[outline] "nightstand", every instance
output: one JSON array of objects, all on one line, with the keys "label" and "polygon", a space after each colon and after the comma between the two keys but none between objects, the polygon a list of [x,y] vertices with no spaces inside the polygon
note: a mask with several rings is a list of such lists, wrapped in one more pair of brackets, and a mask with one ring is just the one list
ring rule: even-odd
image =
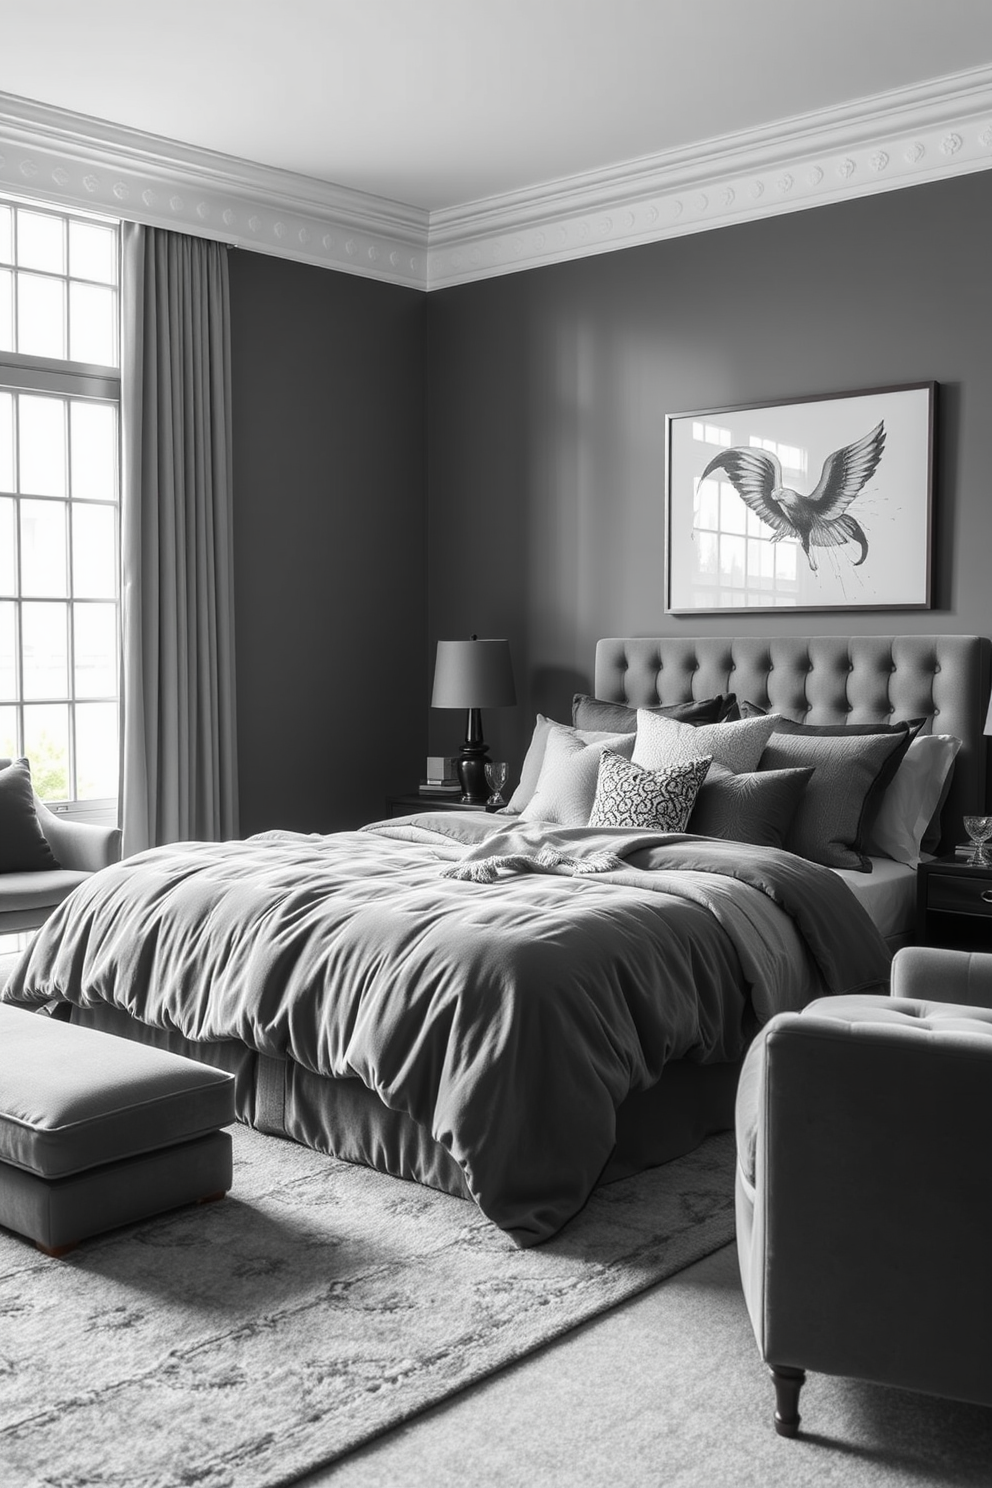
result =
[{"label": "nightstand", "polygon": [[483,810],[489,812],[496,809],[481,803],[465,803],[458,796],[447,793],[430,794],[423,792],[415,791],[411,793],[387,796],[387,813],[389,817],[407,815],[419,811],[452,811]]},{"label": "nightstand", "polygon": [[992,951],[992,865],[974,865],[963,855],[952,854],[920,864],[917,870],[917,896],[916,937],[918,943],[962,949]]}]

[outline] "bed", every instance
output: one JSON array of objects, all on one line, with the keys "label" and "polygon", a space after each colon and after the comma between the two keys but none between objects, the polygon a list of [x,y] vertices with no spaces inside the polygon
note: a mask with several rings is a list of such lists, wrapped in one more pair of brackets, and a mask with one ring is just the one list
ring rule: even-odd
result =
[{"label": "bed", "polygon": [[[739,1062],[754,1031],[768,1016],[827,992],[876,991],[887,979],[889,949],[870,912],[860,907],[844,875],[775,845],[741,849],[733,839],[631,824],[548,822],[525,811],[508,817],[426,812],[327,837],[273,832],[239,843],[184,843],[143,853],[97,876],[49,919],[6,987],[3,998],[191,1055],[235,1073],[239,1117],[257,1127],[474,1201],[518,1246],[539,1243],[559,1231],[596,1186],[691,1150],[710,1131],[731,1127]],[[732,693],[753,711],[714,738],[752,742],[771,713],[813,728],[900,724],[961,739],[941,819],[950,824],[984,795],[983,707],[987,692],[987,654],[978,637],[604,640],[597,647],[594,694],[603,705],[670,710]],[[605,747],[612,769],[624,768],[624,750]],[[643,736],[672,726],[651,716]]]}]

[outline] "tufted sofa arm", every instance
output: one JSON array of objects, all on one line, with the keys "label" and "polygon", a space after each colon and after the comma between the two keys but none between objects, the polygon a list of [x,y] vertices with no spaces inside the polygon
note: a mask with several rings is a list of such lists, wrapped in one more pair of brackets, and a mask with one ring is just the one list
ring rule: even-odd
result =
[{"label": "tufted sofa arm", "polygon": [[[805,1368],[877,1381],[969,1401],[992,1403],[992,1359],[986,1323],[992,1312],[992,1269],[988,1264],[988,1236],[992,1221],[992,1009],[920,999],[846,996],[817,1000],[801,1013],[777,1015],[755,1040],[745,1062],[738,1099],[738,1242],[746,1301],[761,1353],[773,1370],[794,1383]],[[938,964],[913,951],[904,958],[910,973]],[[966,966],[992,957],[963,957]]]},{"label": "tufted sofa arm", "polygon": [[893,958],[891,991],[893,996],[992,1009],[992,954],[915,946],[900,949]]}]

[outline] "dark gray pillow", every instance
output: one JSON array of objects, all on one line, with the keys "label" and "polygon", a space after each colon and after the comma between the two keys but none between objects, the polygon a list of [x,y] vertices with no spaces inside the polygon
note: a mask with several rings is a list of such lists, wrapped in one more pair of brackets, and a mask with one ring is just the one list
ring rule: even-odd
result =
[{"label": "dark gray pillow", "polygon": [[[635,733],[637,726],[637,707],[599,699],[577,693],[573,698],[572,725],[583,729],[623,733]],[[676,704],[651,706],[645,710],[697,726],[740,718],[735,693],[707,699],[694,700]]]},{"label": "dark gray pillow", "polygon": [[814,772],[811,767],[722,775],[708,780],[699,793],[686,830],[691,833],[731,840],[752,845],[782,848],[800,801]]},{"label": "dark gray pillow", "polygon": [[60,866],[45,837],[37,818],[28,760],[18,759],[0,771],[0,873],[52,870]]},{"label": "dark gray pillow", "polygon": [[[925,717],[916,717],[890,724],[875,723],[812,725],[798,722],[782,715],[776,715],[775,732],[791,733],[796,734],[801,733],[816,736],[849,736],[853,734],[868,734],[897,733],[908,729],[906,747],[924,729],[928,721]],[[742,718],[768,716],[768,711],[745,699],[738,707]]]},{"label": "dark gray pillow", "polygon": [[871,872],[871,863],[862,848],[880,800],[909,744],[910,730],[905,724],[866,734],[857,727],[827,726],[816,730],[795,724],[791,731],[775,730],[765,747],[759,766],[760,771],[813,767],[813,772],[786,836],[785,847],[800,856],[830,866]]}]

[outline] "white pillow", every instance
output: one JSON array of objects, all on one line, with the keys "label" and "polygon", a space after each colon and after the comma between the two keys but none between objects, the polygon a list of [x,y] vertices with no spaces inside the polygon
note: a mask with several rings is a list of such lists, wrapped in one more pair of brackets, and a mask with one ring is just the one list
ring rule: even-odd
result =
[{"label": "white pillow", "polygon": [[611,734],[602,742],[586,744],[571,730],[554,725],[548,735],[540,775],[533,796],[520,814],[520,820],[538,820],[564,826],[585,826],[588,822],[596,792],[600,760],[604,750],[608,748],[628,758],[633,747],[634,735]]},{"label": "white pillow", "polygon": [[940,801],[943,789],[961,745],[961,739],[948,735],[919,735],[912,740],[884,795],[864,849],[871,855],[883,855],[913,867],[919,866],[923,838]]},{"label": "white pillow", "polygon": [[667,832],[684,832],[710,763],[710,757],[703,756],[661,771],[649,771],[636,766],[605,746],[602,751],[595,797],[589,819],[590,827],[637,828]]},{"label": "white pillow", "polygon": [[[606,742],[620,737],[615,732],[589,731],[563,725],[538,713],[530,744],[524,758],[519,782],[507,805],[499,814],[519,814],[532,798],[539,779],[548,738],[552,731],[556,730],[576,737],[584,743]],[[634,737],[631,732],[629,747],[624,751],[629,759]]]},{"label": "white pillow", "polygon": [[775,714],[697,727],[638,708],[636,741],[631,762],[646,769],[658,771],[706,755],[735,774],[754,772],[778,720]]}]

